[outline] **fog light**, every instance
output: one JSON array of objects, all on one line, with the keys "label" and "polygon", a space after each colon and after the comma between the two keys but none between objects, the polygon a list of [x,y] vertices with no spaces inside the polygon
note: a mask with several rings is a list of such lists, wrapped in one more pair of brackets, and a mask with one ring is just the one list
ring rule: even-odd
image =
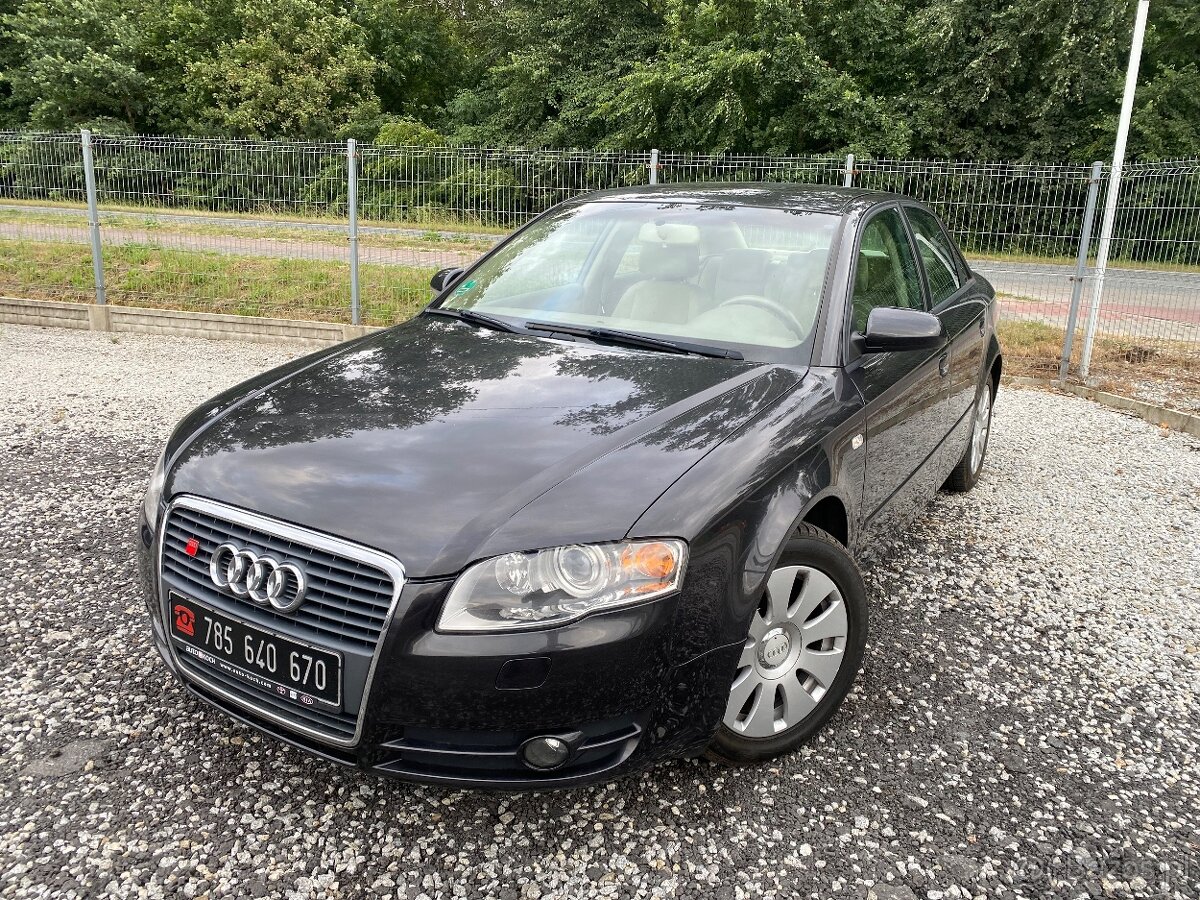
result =
[{"label": "fog light", "polygon": [[564,764],[570,755],[570,747],[564,740],[554,737],[539,737],[526,741],[521,750],[521,755],[524,763],[531,768],[542,770],[548,770],[557,768]]}]

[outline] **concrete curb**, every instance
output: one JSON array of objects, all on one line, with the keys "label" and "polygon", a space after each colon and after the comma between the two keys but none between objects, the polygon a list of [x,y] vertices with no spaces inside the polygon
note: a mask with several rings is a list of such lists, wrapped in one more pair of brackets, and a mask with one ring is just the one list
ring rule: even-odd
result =
[{"label": "concrete curb", "polygon": [[1056,380],[1024,376],[1004,376],[1003,382],[1017,386],[1046,388],[1067,393],[1096,402],[1107,407],[1132,414],[1150,423],[1194,436],[1200,437],[1200,415],[1191,414],[1181,411],[1158,406],[1142,401],[1098,390],[1081,385],[1065,384]]},{"label": "concrete curb", "polygon": [[171,310],[0,297],[0,323],[61,327],[95,331],[148,333],[216,339],[233,339],[268,343],[299,342],[316,346],[322,346],[362,336],[379,328],[330,323]]}]

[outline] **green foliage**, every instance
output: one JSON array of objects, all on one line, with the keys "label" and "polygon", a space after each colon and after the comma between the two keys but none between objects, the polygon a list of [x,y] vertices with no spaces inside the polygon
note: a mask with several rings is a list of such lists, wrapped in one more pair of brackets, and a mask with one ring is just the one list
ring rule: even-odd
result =
[{"label": "green foliage", "polygon": [[[655,57],[637,61],[606,108],[615,127],[608,140],[612,145],[694,147],[717,152],[734,151],[776,153],[854,151],[861,154],[904,155],[910,149],[910,135],[903,113],[872,85],[871,71],[855,72],[854,59],[837,59],[841,54],[867,56],[875,40],[858,13],[879,13],[887,4],[842,3],[838,10],[819,4],[803,5],[787,0],[704,0],[700,3],[668,0],[663,4],[662,42]],[[856,37],[841,44],[822,39],[834,15],[855,29]]]},{"label": "green foliage", "polygon": [[411,146],[440,147],[446,145],[446,138],[434,129],[410,117],[401,117],[384,123],[373,140],[377,146]]},{"label": "green foliage", "polygon": [[137,64],[137,16],[115,0],[28,0],[4,20],[9,51],[15,57],[7,73],[13,103],[26,109],[26,124],[34,128],[53,129],[104,117],[135,124],[144,112],[147,80]]},{"label": "green foliage", "polygon": [[[306,0],[0,0],[0,127],[56,130],[91,123],[103,131],[259,138],[379,141],[384,144],[433,146],[442,139],[473,146],[582,147],[752,153],[843,153],[994,159],[1090,160],[1110,154],[1136,0],[672,0]],[[1129,148],[1134,159],[1192,156],[1200,146],[1200,5],[1194,0],[1154,0]],[[491,170],[477,175],[488,191],[504,193]]]},{"label": "green foliage", "polygon": [[363,30],[332,6],[319,0],[236,0],[233,12],[243,32],[238,40],[220,45],[212,53],[189,64],[186,95],[198,121],[207,131],[252,138],[328,139],[343,124],[378,113],[378,100],[371,85],[377,64],[365,50]]},{"label": "green foliage", "polygon": [[382,110],[403,116],[429,116],[435,114],[464,82],[471,57],[462,39],[459,20],[445,14],[437,4],[429,2],[398,2],[394,0],[360,0],[351,8],[350,17],[363,31],[366,49],[376,63],[374,84]]},{"label": "green foliage", "polygon": [[650,8],[632,0],[576,0],[568,6],[554,0],[507,0],[475,23],[476,44],[481,48],[480,65],[483,71],[477,85],[463,87],[449,104],[449,121],[457,141],[478,146],[504,145],[598,147],[612,146],[608,111],[620,81],[639,61],[653,57],[660,40],[661,18]]},{"label": "green foliage", "polygon": [[[1129,150],[1135,157],[1165,159],[1195,156],[1200,148],[1200,5],[1193,0],[1155,0],[1151,8],[1138,94],[1131,126]],[[1101,138],[1091,150],[1094,157],[1110,146],[1116,118],[1112,113],[1102,118],[1097,129]]]}]

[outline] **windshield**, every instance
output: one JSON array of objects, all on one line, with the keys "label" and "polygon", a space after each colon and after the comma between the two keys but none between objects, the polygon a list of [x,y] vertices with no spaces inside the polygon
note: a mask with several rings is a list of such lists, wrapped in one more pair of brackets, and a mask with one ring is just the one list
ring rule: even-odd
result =
[{"label": "windshield", "polygon": [[686,341],[739,350],[748,358],[770,361],[797,361],[797,349],[807,346],[818,312],[830,248],[838,221],[838,216],[776,209],[668,203],[597,201],[554,211],[531,225],[471,272],[440,305],[448,309],[468,309],[508,319],[518,325],[533,322],[616,329],[669,340]]}]

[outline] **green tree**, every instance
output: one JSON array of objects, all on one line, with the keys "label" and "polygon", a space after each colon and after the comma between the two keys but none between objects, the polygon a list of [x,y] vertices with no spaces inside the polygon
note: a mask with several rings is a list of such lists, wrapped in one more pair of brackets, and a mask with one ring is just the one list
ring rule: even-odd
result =
[{"label": "green tree", "polygon": [[18,0],[0,0],[0,129],[17,129],[27,120],[29,100],[19,101],[13,97],[13,87],[11,79],[14,69],[19,66],[22,60],[20,49],[13,36],[11,17],[17,8]]},{"label": "green tree", "polygon": [[904,114],[873,82],[875,73],[892,70],[885,62],[892,50],[878,21],[895,17],[896,8],[885,2],[853,4],[796,3],[791,0],[700,0],[665,0],[661,45],[655,57],[637,61],[604,111],[615,127],[608,140],[630,146],[663,146],[710,151],[789,152],[853,151],[865,154],[903,154],[909,149],[910,135]]},{"label": "green tree", "polygon": [[148,117],[156,133],[177,134],[205,134],[210,128],[202,109],[197,108],[195,96],[189,96],[190,71],[193,65],[212,56],[214,49],[240,40],[244,31],[237,14],[236,0],[160,0],[153,13],[142,17],[137,38],[139,66],[149,80],[151,87],[148,103]]},{"label": "green tree", "polygon": [[98,120],[115,120],[135,129],[144,123],[148,81],[138,66],[137,39],[137,11],[114,0],[26,0],[5,18],[8,98],[8,108],[25,112],[25,124],[36,129],[63,129]]},{"label": "green tree", "polygon": [[241,34],[236,39],[223,44],[188,65],[186,83],[187,103],[196,122],[211,132],[250,138],[321,139],[331,137],[348,124],[378,116],[379,108],[372,81],[377,65],[366,50],[364,31],[336,8],[320,0],[237,0],[232,7]]},{"label": "green tree", "polygon": [[900,44],[885,26],[904,27],[903,9],[893,0],[847,4],[821,0],[800,4],[787,0],[666,0],[607,2],[588,0],[566,6],[544,0],[507,0],[485,26],[496,38],[477,86],[462,90],[450,105],[456,137],[467,142],[643,148],[654,145],[688,150],[768,152],[845,150],[900,153],[908,149],[909,133],[903,110],[894,107],[880,85],[903,85],[890,62]]},{"label": "green tree", "polygon": [[392,116],[436,116],[452,95],[463,83],[472,58],[471,45],[462,38],[463,21],[429,0],[361,0],[351,8],[350,16],[365,34],[365,49],[376,62],[374,84],[383,113]]},{"label": "green tree", "polygon": [[[1158,159],[1194,157],[1200,154],[1200,6],[1192,0],[1155,0],[1151,8],[1127,151],[1133,158]],[[1117,101],[1113,104],[1099,129],[1099,141],[1091,147],[1088,155],[1103,156],[1111,151],[1117,119]],[[1125,70],[1121,67],[1113,80],[1114,97],[1119,98]],[[1127,51],[1128,39],[1121,48]]]},{"label": "green tree", "polygon": [[457,93],[449,105],[448,125],[459,142],[483,145],[520,144],[538,146],[613,146],[608,110],[621,78],[632,71],[637,61],[652,56],[658,47],[661,17],[653,7],[633,0],[577,0],[569,5],[550,0],[508,0],[480,13],[471,23],[475,43],[480,47],[478,79]]}]

